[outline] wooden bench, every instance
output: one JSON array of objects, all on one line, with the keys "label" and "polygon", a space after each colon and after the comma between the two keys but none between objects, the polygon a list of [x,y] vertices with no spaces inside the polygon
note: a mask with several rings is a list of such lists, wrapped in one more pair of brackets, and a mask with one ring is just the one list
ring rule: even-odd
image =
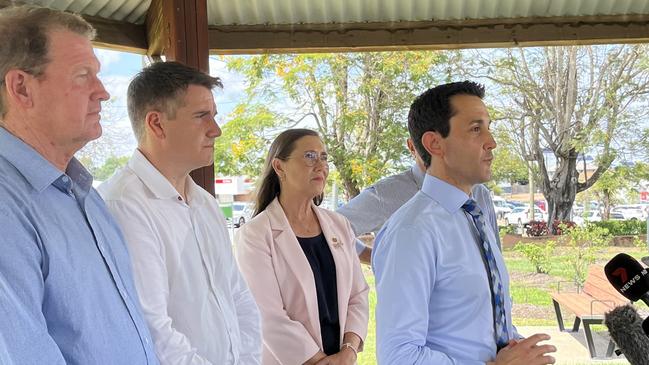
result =
[{"label": "wooden bench", "polygon": [[[604,267],[597,265],[591,265],[585,282],[583,288],[575,293],[565,292],[560,292],[559,284],[557,287],[557,292],[551,294],[560,331],[565,331],[560,305],[576,315],[572,330],[566,332],[576,332],[579,330],[580,322],[583,322],[586,341],[591,358],[597,357],[596,350],[594,344],[590,325],[595,324],[602,324],[604,320],[604,314],[616,307],[622,305],[629,303],[629,300],[617,292],[608,281],[604,272]],[[607,348],[606,357],[611,357],[615,346],[612,340],[610,340]]]}]

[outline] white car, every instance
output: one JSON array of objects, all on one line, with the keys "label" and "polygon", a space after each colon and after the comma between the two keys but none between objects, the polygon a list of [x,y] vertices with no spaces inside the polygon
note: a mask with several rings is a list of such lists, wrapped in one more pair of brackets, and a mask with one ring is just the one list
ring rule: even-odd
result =
[{"label": "white car", "polygon": [[591,210],[587,213],[585,212],[579,215],[574,215],[573,218],[574,223],[580,226],[583,226],[586,222],[590,222],[601,221],[602,219],[601,214],[600,216],[599,210]]},{"label": "white car", "polygon": [[645,212],[640,205],[620,205],[615,207],[612,211],[622,214],[626,220],[632,219],[643,220],[645,219]]},{"label": "white car", "polygon": [[[509,213],[505,214],[505,217],[504,217],[506,225],[515,224],[522,225],[530,222],[529,213],[529,207],[517,207]],[[547,221],[547,216],[542,210],[537,207],[534,207],[534,221]]]},{"label": "white car", "polygon": [[493,196],[492,200],[494,205],[494,209],[497,217],[497,219],[502,219],[505,215],[506,214],[512,212],[512,209],[506,201],[506,200],[501,197],[497,196]]},{"label": "white car", "polygon": [[232,222],[234,223],[234,227],[239,227],[241,226],[251,219],[252,215],[252,204],[249,202],[234,202],[232,205]]}]

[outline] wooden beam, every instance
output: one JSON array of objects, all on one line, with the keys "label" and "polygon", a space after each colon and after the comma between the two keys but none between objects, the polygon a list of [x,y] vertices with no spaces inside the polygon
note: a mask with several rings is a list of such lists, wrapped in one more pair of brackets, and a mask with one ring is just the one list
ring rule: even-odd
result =
[{"label": "wooden beam", "polygon": [[[180,62],[209,73],[208,27],[207,18],[207,5],[206,0],[152,0],[146,19],[146,31],[149,47],[147,54],[151,56],[165,55],[166,60]],[[214,195],[214,164],[196,170],[190,173],[195,182]]]},{"label": "wooden beam", "polygon": [[97,31],[97,35],[93,43],[94,46],[138,54],[145,54],[147,47],[146,31],[144,25],[140,25],[131,23],[106,19],[97,17],[83,16],[83,18],[91,24]]},{"label": "wooden beam", "polygon": [[216,54],[298,53],[311,52],[372,51],[430,49],[486,48],[499,47],[565,45],[649,42],[649,15],[618,16],[530,18],[411,22],[326,24],[231,26],[212,26],[209,31],[210,52]]}]

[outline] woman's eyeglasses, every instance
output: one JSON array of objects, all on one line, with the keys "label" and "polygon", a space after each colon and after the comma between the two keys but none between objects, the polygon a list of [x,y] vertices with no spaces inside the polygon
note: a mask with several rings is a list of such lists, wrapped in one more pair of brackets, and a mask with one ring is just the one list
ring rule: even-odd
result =
[{"label": "woman's eyeglasses", "polygon": [[303,156],[304,160],[305,161],[307,166],[312,167],[319,161],[321,161],[324,165],[328,165],[328,154],[325,152],[320,153],[320,155],[315,151],[306,151]]}]

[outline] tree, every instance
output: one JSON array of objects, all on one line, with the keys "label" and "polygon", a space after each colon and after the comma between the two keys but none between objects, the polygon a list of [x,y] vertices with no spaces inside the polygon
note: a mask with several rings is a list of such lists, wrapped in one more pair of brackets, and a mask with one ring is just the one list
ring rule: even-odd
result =
[{"label": "tree", "polygon": [[263,105],[243,103],[237,106],[232,113],[232,119],[222,126],[222,135],[215,140],[214,161],[215,171],[218,175],[231,176],[239,175],[252,176],[257,176],[261,174],[265,158],[274,133],[287,123],[279,116]]},{"label": "tree", "polygon": [[639,182],[649,179],[649,166],[645,163],[638,163],[630,165],[620,165],[606,171],[592,187],[594,192],[604,204],[604,218],[608,219],[612,205],[620,203],[625,197],[625,192],[633,192],[637,199]]},{"label": "tree", "polygon": [[104,164],[100,167],[96,169],[91,170],[94,179],[100,181],[104,181],[111,177],[116,170],[126,165],[131,157],[127,156],[120,157],[112,156],[105,160]]},{"label": "tree", "polygon": [[406,122],[407,111],[414,97],[443,77],[443,71],[433,68],[442,61],[441,53],[429,52],[397,52],[297,55],[267,55],[231,59],[228,63],[229,68],[244,73],[249,83],[248,92],[253,96],[282,101],[290,100],[295,106],[294,111],[284,110],[280,113],[295,124],[311,122],[323,137],[331,159],[340,177],[341,182],[349,198],[358,194],[361,188],[368,185],[387,174],[403,167],[403,160],[409,157],[404,143],[407,137]]},{"label": "tree", "polygon": [[[476,73],[492,81],[495,89],[490,92],[500,104],[495,119],[501,119],[510,124],[509,135],[516,143],[519,156],[530,162],[539,171],[538,182],[548,203],[549,221],[569,219],[576,194],[589,188],[604,174],[618,156],[632,152],[640,133],[638,121],[647,117],[649,109],[640,102],[649,92],[649,74],[644,57],[648,48],[643,45],[617,45],[615,46],[559,47],[501,50],[487,54],[476,54],[476,64],[480,69]],[[577,155],[587,153],[596,156],[597,169],[583,182],[578,180]],[[553,165],[548,159],[556,161]]]},{"label": "tree", "polygon": [[516,152],[515,146],[507,132],[502,126],[497,126],[494,130],[494,137],[497,142],[497,148],[493,151],[494,159],[492,165],[492,181],[497,182],[501,182],[505,181],[509,183],[513,190],[513,185],[518,182],[527,182],[529,175],[527,165]]},{"label": "tree", "polygon": [[[98,170],[111,158],[118,158],[115,156],[120,156],[129,155],[132,150],[137,144],[129,122],[125,106],[121,106],[116,104],[117,99],[114,98],[102,104],[101,120],[102,128],[102,133],[101,137],[90,142],[74,155],[89,171],[93,172]],[[98,179],[97,175],[93,176]]]}]

